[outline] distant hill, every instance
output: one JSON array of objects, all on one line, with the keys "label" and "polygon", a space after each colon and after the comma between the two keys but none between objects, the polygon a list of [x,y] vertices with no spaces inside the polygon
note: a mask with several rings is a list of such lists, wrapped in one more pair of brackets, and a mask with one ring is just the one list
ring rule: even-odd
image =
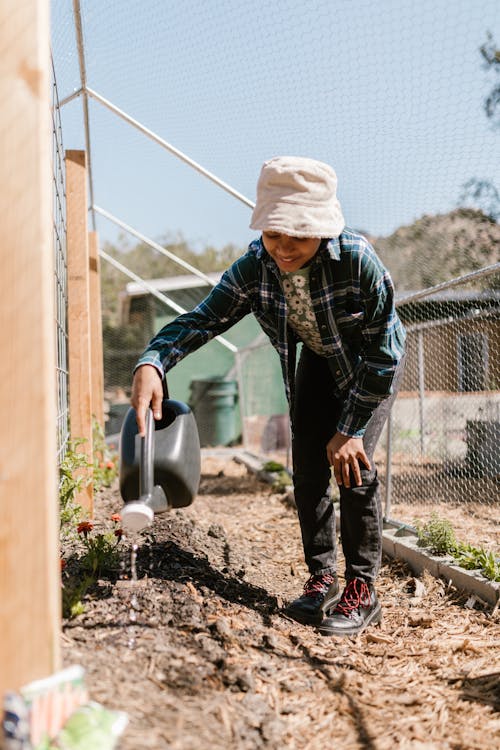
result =
[{"label": "distant hill", "polygon": [[389,269],[398,290],[415,290],[428,287],[494,263],[500,261],[500,225],[477,209],[459,208],[449,213],[437,215],[425,215],[410,225],[400,227],[388,237],[368,237]]}]

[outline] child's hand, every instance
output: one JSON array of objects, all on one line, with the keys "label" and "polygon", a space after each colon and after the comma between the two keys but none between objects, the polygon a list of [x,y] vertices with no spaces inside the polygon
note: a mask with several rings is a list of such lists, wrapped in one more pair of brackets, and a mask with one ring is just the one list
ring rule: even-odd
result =
[{"label": "child's hand", "polygon": [[327,454],[328,460],[333,469],[337,484],[350,488],[350,470],[352,470],[356,486],[361,486],[362,482],[359,462],[362,462],[367,469],[371,470],[371,464],[365,452],[362,438],[356,438],[347,436],[337,432],[327,444]]},{"label": "child's hand", "polygon": [[151,365],[142,365],[136,371],[133,379],[131,403],[136,411],[136,418],[140,436],[145,436],[145,422],[146,412],[151,404],[153,412],[154,420],[160,420],[162,416],[162,407],[163,391],[161,378],[157,369]]}]

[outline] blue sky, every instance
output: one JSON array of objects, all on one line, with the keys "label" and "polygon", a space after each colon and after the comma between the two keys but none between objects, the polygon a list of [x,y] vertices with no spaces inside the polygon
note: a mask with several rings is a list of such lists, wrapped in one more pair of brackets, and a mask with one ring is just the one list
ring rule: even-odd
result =
[{"label": "blue sky", "polygon": [[[278,154],[301,154],[330,162],[338,173],[340,197],[348,225],[376,234],[386,234],[426,213],[440,213],[455,207],[463,183],[473,176],[500,184],[500,131],[494,131],[484,115],[483,102],[495,79],[484,67],[478,50],[489,30],[500,45],[500,14],[498,0],[310,0],[278,0],[274,2],[231,0],[184,2],[165,0],[82,0],[88,85],[252,200],[262,161]],[[181,233],[196,247],[234,243],[245,246],[255,233],[248,229],[250,210],[91,100],[90,112],[95,203],[152,238]],[[71,0],[56,0],[52,6],[52,43],[60,98],[80,87]],[[62,115],[65,148],[84,148],[81,102],[77,99],[64,107]],[[120,231],[100,217],[97,224],[101,238],[115,241]]]}]

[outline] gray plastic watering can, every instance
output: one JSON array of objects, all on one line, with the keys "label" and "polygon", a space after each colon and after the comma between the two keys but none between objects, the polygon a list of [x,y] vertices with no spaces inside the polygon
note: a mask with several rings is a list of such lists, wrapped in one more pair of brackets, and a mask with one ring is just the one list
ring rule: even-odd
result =
[{"label": "gray plastic watering can", "polygon": [[170,509],[190,506],[198,491],[201,469],[200,444],[196,422],[193,414],[186,404],[166,397],[162,403],[162,419],[155,422],[151,409],[147,409],[145,437],[138,435],[135,409],[130,408],[125,417],[120,434],[120,467],[119,476],[120,492],[125,504],[122,513],[122,524],[126,530],[139,532],[151,524],[155,514],[162,513]]}]

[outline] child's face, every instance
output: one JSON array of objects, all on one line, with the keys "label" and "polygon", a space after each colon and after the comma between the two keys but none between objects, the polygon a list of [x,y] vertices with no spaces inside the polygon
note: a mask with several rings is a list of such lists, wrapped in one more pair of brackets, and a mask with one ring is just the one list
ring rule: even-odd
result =
[{"label": "child's face", "polygon": [[288,272],[292,272],[301,268],[305,265],[314,257],[321,243],[321,239],[317,238],[299,238],[286,235],[271,231],[264,231],[262,235],[264,246],[266,250],[275,261],[281,271]]}]

